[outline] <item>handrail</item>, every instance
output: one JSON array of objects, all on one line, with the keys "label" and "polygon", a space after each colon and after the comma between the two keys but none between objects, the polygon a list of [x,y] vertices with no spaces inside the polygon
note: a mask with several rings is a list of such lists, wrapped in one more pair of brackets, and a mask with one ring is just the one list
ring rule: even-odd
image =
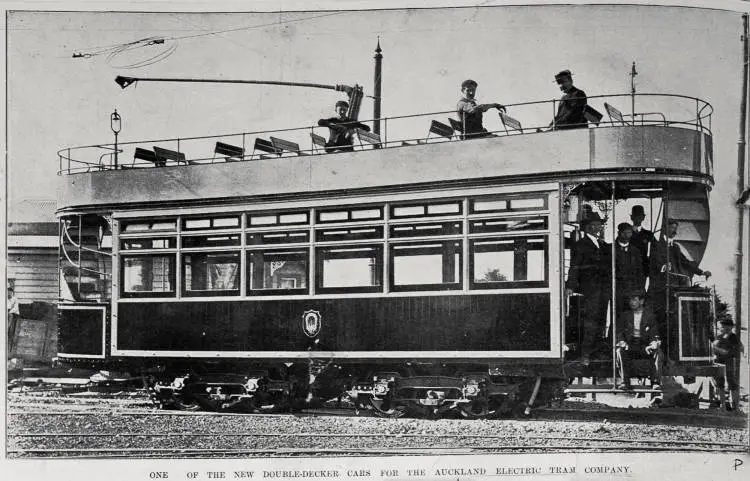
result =
[{"label": "handrail", "polygon": [[[309,134],[326,127],[309,125],[301,127],[188,137],[153,139],[142,141],[119,142],[117,148],[119,154],[138,146],[151,148],[152,144],[172,144],[171,149],[175,146],[178,153],[185,154],[185,145],[198,141],[225,140],[235,138],[235,145],[241,143],[244,152],[242,156],[217,159],[214,151],[213,157],[203,156],[186,158],[188,164],[202,164],[220,161],[254,160],[282,155],[251,151],[252,141],[246,142],[247,136],[263,136],[285,134],[296,135],[299,146],[309,143]],[[713,107],[709,103],[697,98],[676,94],[641,93],[635,96],[640,98],[679,101],[675,113],[653,112],[635,113],[642,118],[637,126],[653,125],[690,127],[711,136],[710,126]],[[455,116],[457,112],[450,110],[363,120],[359,122],[383,121],[382,141],[379,145],[363,147],[357,149],[401,147],[415,143],[436,142],[449,140],[428,136],[427,128],[414,122],[420,118],[429,119],[436,116]],[[114,144],[99,144],[63,148],[57,152],[60,170],[57,175],[87,172],[94,170],[115,170],[114,165],[104,165],[103,159],[114,154]],[[555,107],[560,103],[559,98],[549,100],[521,102],[504,105],[508,111],[515,110],[512,115],[524,125],[521,134],[526,135],[547,128],[549,124],[549,104]],[[601,100],[625,98],[630,101],[632,93],[588,96],[587,103],[596,107]],[[147,162],[138,163],[134,160],[131,165],[119,165],[119,169],[139,168],[155,165]],[[323,155],[313,148],[300,148],[298,155]],[[394,138],[394,124],[404,127],[402,137]],[[522,110],[535,116],[534,124],[529,125],[529,120],[517,111]],[[615,126],[615,122],[602,120],[596,128]],[[501,128],[491,130],[492,134],[499,136],[509,135]],[[645,119],[646,114],[662,116],[660,120]],[[682,118],[685,112],[691,112],[686,118]],[[704,125],[707,119],[709,127]],[[84,160],[84,155],[91,160]],[[633,113],[626,116],[633,117]]]},{"label": "handrail", "polygon": [[[76,244],[70,236],[67,223],[63,223],[63,227],[62,231],[70,244],[77,248],[77,249],[95,253],[104,256],[112,256],[112,254],[83,246],[82,244]],[[105,276],[111,276],[111,274],[87,268],[80,265],[73,261],[68,254],[64,243],[61,238],[60,243],[61,249],[69,263],[77,269]]]}]

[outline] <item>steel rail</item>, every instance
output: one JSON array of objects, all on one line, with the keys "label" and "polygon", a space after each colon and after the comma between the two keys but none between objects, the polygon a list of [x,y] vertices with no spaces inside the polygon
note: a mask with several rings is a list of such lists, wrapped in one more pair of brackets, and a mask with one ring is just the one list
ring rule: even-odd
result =
[{"label": "steel rail", "polygon": [[[423,456],[449,454],[453,455],[460,454],[470,455],[512,451],[535,452],[560,451],[564,452],[577,451],[635,451],[650,452],[654,451],[713,452],[721,453],[726,452],[743,453],[747,450],[736,446],[722,450],[707,448],[672,446],[647,446],[636,444],[628,446],[582,446],[557,444],[544,446],[517,445],[456,448],[434,448],[412,447],[382,448],[313,448],[243,449],[207,448],[203,449],[189,448],[98,448],[67,448],[63,449],[45,448],[34,449],[12,448],[7,449],[7,454],[52,454],[59,453],[80,454],[76,457],[84,457],[88,454],[93,457],[142,457],[149,454],[197,455],[202,456],[209,454],[240,455],[259,454],[285,456],[322,454],[327,455],[411,455]],[[94,456],[97,452],[100,456]]]},{"label": "steel rail", "polygon": [[600,442],[623,443],[691,445],[730,446],[737,447],[736,443],[702,440],[637,439],[619,438],[555,436],[499,435],[463,434],[411,434],[371,433],[310,433],[306,432],[292,433],[273,433],[247,432],[235,433],[207,432],[205,433],[120,433],[116,434],[90,433],[6,433],[7,436],[15,438],[20,437],[30,438],[39,437],[82,437],[86,438],[159,437],[167,438],[172,437],[259,437],[274,438],[297,437],[340,438],[374,438],[383,437],[399,439],[431,439],[464,438],[487,440],[512,440],[516,439],[548,441],[555,440],[565,440],[585,442]]}]

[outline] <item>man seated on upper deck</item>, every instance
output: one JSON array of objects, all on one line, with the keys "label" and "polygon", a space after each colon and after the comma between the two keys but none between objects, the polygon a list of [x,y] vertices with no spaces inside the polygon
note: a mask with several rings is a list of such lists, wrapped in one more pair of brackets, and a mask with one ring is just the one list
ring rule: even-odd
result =
[{"label": "man seated on upper deck", "polygon": [[555,75],[555,82],[559,85],[563,95],[559,104],[557,113],[548,128],[555,130],[560,129],[565,129],[586,128],[588,124],[585,118],[584,113],[587,103],[587,98],[585,92],[575,87],[572,80],[572,73],[568,70],[564,70]]},{"label": "man seated on upper deck", "polygon": [[458,101],[456,110],[463,127],[463,138],[478,137],[486,137],[491,135],[483,126],[482,121],[483,113],[492,108],[505,112],[505,107],[499,103],[481,104],[477,104],[475,97],[476,91],[478,84],[473,80],[469,79],[462,82],[461,87],[463,97]]},{"label": "man seated on upper deck", "polygon": [[328,141],[325,146],[327,152],[343,151],[350,152],[354,150],[352,137],[355,129],[360,129],[369,132],[370,128],[366,125],[351,119],[347,115],[349,104],[345,101],[338,101],[335,105],[335,110],[338,116],[319,120],[317,125],[327,127],[330,129],[330,136]]}]

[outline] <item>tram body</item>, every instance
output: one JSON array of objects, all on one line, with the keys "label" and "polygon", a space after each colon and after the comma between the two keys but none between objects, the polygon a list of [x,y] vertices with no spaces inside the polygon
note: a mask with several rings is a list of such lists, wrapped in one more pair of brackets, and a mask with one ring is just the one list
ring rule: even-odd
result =
[{"label": "tram body", "polygon": [[[446,398],[468,403],[483,391],[505,396],[529,390],[533,380],[558,382],[568,377],[576,333],[575,313],[564,289],[572,243],[579,237],[581,209],[592,205],[608,215],[607,229],[626,219],[631,204],[645,204],[654,224],[668,215],[686,225],[682,241],[697,262],[703,255],[709,232],[708,193],[713,183],[711,133],[704,126],[666,123],[617,125],[438,142],[384,142],[381,146],[331,154],[285,155],[157,168],[105,169],[61,175],[59,213],[61,230],[59,359],[134,372],[192,373],[162,390],[180,394],[188,380],[218,372],[235,374],[239,380],[201,381],[195,384],[226,405],[258,396],[258,385],[275,384],[281,392],[306,395],[334,369],[338,386],[356,398],[393,399],[395,389],[421,406],[440,406]],[[689,288],[669,293],[676,309],[686,312],[671,323],[669,357],[688,374],[710,366],[711,298],[705,290]],[[308,377],[313,360],[320,366]]]}]

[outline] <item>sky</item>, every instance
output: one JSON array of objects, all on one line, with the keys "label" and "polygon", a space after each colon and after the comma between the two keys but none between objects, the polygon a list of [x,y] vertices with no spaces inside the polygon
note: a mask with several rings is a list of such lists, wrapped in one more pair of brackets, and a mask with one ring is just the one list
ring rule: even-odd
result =
[{"label": "sky", "polygon": [[[379,39],[383,52],[383,117],[452,110],[460,95],[460,82],[469,77],[479,82],[478,99],[487,102],[514,103],[560,98],[553,74],[565,68],[573,71],[575,84],[591,95],[629,93],[631,62],[637,62],[637,92],[682,94],[712,103],[716,186],[711,196],[712,232],[702,266],[714,272],[718,290],[730,299],[734,241],[737,148],[741,75],[741,13],[729,11],[638,5],[565,5],[497,6],[495,1],[480,7],[400,9],[359,11],[354,8],[373,5],[365,2],[324,2],[321,6],[329,10],[303,11],[300,2],[284,2],[280,8],[299,11],[262,13],[12,12],[8,14],[7,75],[8,221],[31,221],[17,206],[26,199],[54,199],[57,182],[57,151],[67,147],[114,142],[108,118],[115,107],[122,116],[121,142],[194,136],[306,126],[333,114],[333,104],[345,95],[334,91],[271,86],[143,83],[121,90],[114,82],[115,75],[266,80],[364,86],[365,94],[372,94],[374,49]],[[96,52],[153,37],[166,39],[164,43],[126,50],[111,57]],[[372,118],[372,99],[364,100],[360,118]],[[177,2],[153,2],[164,11],[177,10]],[[711,2],[717,7],[735,8],[744,2]],[[487,128],[500,128],[497,117],[488,115]],[[226,10],[247,10],[232,2]],[[547,120],[523,117],[524,124]],[[258,9],[270,8],[268,2],[259,2]],[[73,53],[92,55],[73,59]]]}]

